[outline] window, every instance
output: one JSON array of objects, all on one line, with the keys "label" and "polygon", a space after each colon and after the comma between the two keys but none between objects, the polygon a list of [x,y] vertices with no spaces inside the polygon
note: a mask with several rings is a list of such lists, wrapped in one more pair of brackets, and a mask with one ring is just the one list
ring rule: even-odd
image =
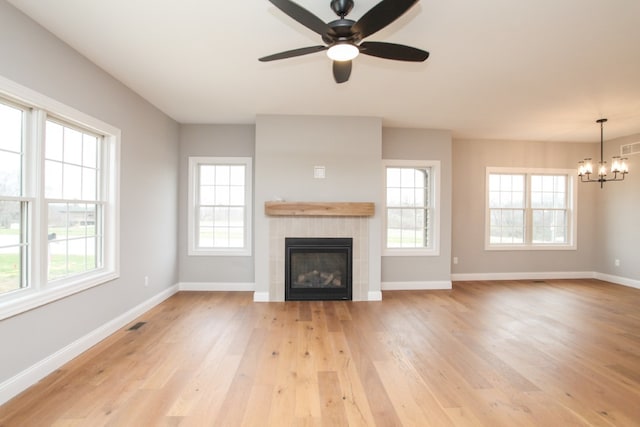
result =
[{"label": "window", "polygon": [[101,171],[99,165],[102,137],[52,120],[47,120],[45,137],[45,200],[48,217],[49,260],[48,265],[48,280],[54,280],[97,269],[102,265],[101,249],[102,245],[101,229],[104,203],[101,199],[98,179]]},{"label": "window", "polygon": [[384,165],[385,189],[386,200],[385,213],[384,255],[439,255],[438,227],[439,221],[439,162],[431,161],[386,161]]},{"label": "window", "polygon": [[118,178],[119,130],[21,86],[0,78],[0,319],[8,317],[118,277]]},{"label": "window", "polygon": [[0,99],[0,296],[21,289],[27,282],[29,245],[27,220],[30,207],[30,200],[24,197],[23,184],[23,172],[24,136],[26,111],[19,106]]},{"label": "window", "polygon": [[504,168],[487,168],[487,177],[486,249],[575,249],[576,205],[575,179],[573,170],[508,169]]},{"label": "window", "polygon": [[189,162],[189,210],[188,214],[189,242],[189,255],[251,255],[251,202],[252,162],[251,158],[241,157],[224,158],[220,157],[190,157]]}]

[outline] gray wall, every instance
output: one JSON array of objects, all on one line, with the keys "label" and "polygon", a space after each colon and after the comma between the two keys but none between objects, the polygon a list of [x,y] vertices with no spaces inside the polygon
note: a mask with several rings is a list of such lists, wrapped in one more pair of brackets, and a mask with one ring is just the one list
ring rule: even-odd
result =
[{"label": "gray wall", "polygon": [[179,273],[179,282],[224,283],[234,283],[239,282],[250,283],[254,282],[254,256],[187,256],[187,237],[188,177],[188,157],[193,156],[247,157],[253,158],[255,153],[255,125],[180,125],[180,138],[179,213],[179,237],[178,241]]},{"label": "gray wall", "polygon": [[[121,278],[10,318],[0,321],[0,338],[2,358],[0,365],[0,383],[8,379],[159,293],[177,282],[177,230],[178,126],[175,122],[8,4],[0,0],[0,75],[121,129]],[[144,288],[144,276],[149,276],[150,286]]]},{"label": "gray wall", "polygon": [[382,137],[382,158],[389,160],[440,160],[440,256],[411,257],[403,256],[385,256],[382,260],[382,282],[414,282],[449,281],[451,270],[451,208],[452,180],[451,176],[452,164],[452,146],[451,133],[447,131],[416,129],[383,128]]},{"label": "gray wall", "polygon": [[518,141],[453,140],[453,233],[452,256],[459,258],[459,265],[452,265],[452,274],[502,273],[594,272],[597,243],[595,207],[599,188],[594,184],[578,184],[578,231],[577,250],[549,251],[485,251],[484,246],[485,214],[485,181],[486,167],[516,167],[577,169],[577,162],[586,157],[596,157],[596,144],[585,143],[533,142]]},{"label": "gray wall", "polygon": [[[630,172],[623,182],[616,182],[606,183],[601,190],[597,184],[587,184],[597,187],[597,215],[594,229],[598,231],[596,245],[598,251],[594,266],[599,273],[640,281],[640,153],[628,157]],[[619,155],[621,145],[640,141],[640,134],[634,135],[605,142],[604,156],[606,161],[610,162],[611,156]],[[620,260],[620,267],[615,266],[615,259]]]},{"label": "gray wall", "polygon": [[[263,115],[256,118],[256,147],[254,201],[255,222],[254,239],[256,292],[266,293],[270,291],[268,262],[269,240],[268,218],[264,213],[264,202],[278,198],[293,201],[376,202],[376,213],[370,222],[370,267],[376,271],[370,271],[371,286],[370,291],[380,291],[380,274],[379,265],[380,249],[381,165],[381,120],[376,118],[300,116],[277,116]],[[313,167],[326,166],[326,179],[313,179]],[[276,291],[271,290],[272,297]]]}]

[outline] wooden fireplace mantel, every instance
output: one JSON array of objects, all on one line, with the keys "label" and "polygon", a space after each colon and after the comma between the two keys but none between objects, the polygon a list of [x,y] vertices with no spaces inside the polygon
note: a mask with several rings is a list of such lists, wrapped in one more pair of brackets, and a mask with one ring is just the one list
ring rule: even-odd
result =
[{"label": "wooden fireplace mantel", "polygon": [[373,216],[375,212],[375,204],[371,202],[297,202],[275,201],[269,201],[265,203],[265,214],[269,216],[353,216],[358,217]]}]

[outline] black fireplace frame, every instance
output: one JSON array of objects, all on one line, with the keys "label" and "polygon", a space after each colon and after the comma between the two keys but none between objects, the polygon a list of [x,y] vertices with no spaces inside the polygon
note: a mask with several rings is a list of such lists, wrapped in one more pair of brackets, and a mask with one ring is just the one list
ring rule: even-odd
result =
[{"label": "black fireplace frame", "polygon": [[[353,250],[353,238],[330,238],[308,237],[301,238],[295,237],[285,237],[285,301],[314,300],[352,300]],[[291,256],[294,253],[314,253],[319,251],[326,252],[342,253],[346,254],[346,286],[337,288],[317,287],[305,288],[293,287],[292,273],[290,268]]]}]

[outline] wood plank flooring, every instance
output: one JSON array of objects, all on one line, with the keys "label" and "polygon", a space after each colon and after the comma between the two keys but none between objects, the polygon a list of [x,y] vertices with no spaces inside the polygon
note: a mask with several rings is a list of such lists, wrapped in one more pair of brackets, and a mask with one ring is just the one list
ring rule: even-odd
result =
[{"label": "wood plank flooring", "polygon": [[147,322],[137,330],[121,330],[0,408],[0,426],[447,426],[640,426],[640,291],[593,280],[562,280],[539,282],[457,282],[451,291],[385,291],[382,302],[314,302],[252,303],[252,293],[180,292],[135,321]]}]

